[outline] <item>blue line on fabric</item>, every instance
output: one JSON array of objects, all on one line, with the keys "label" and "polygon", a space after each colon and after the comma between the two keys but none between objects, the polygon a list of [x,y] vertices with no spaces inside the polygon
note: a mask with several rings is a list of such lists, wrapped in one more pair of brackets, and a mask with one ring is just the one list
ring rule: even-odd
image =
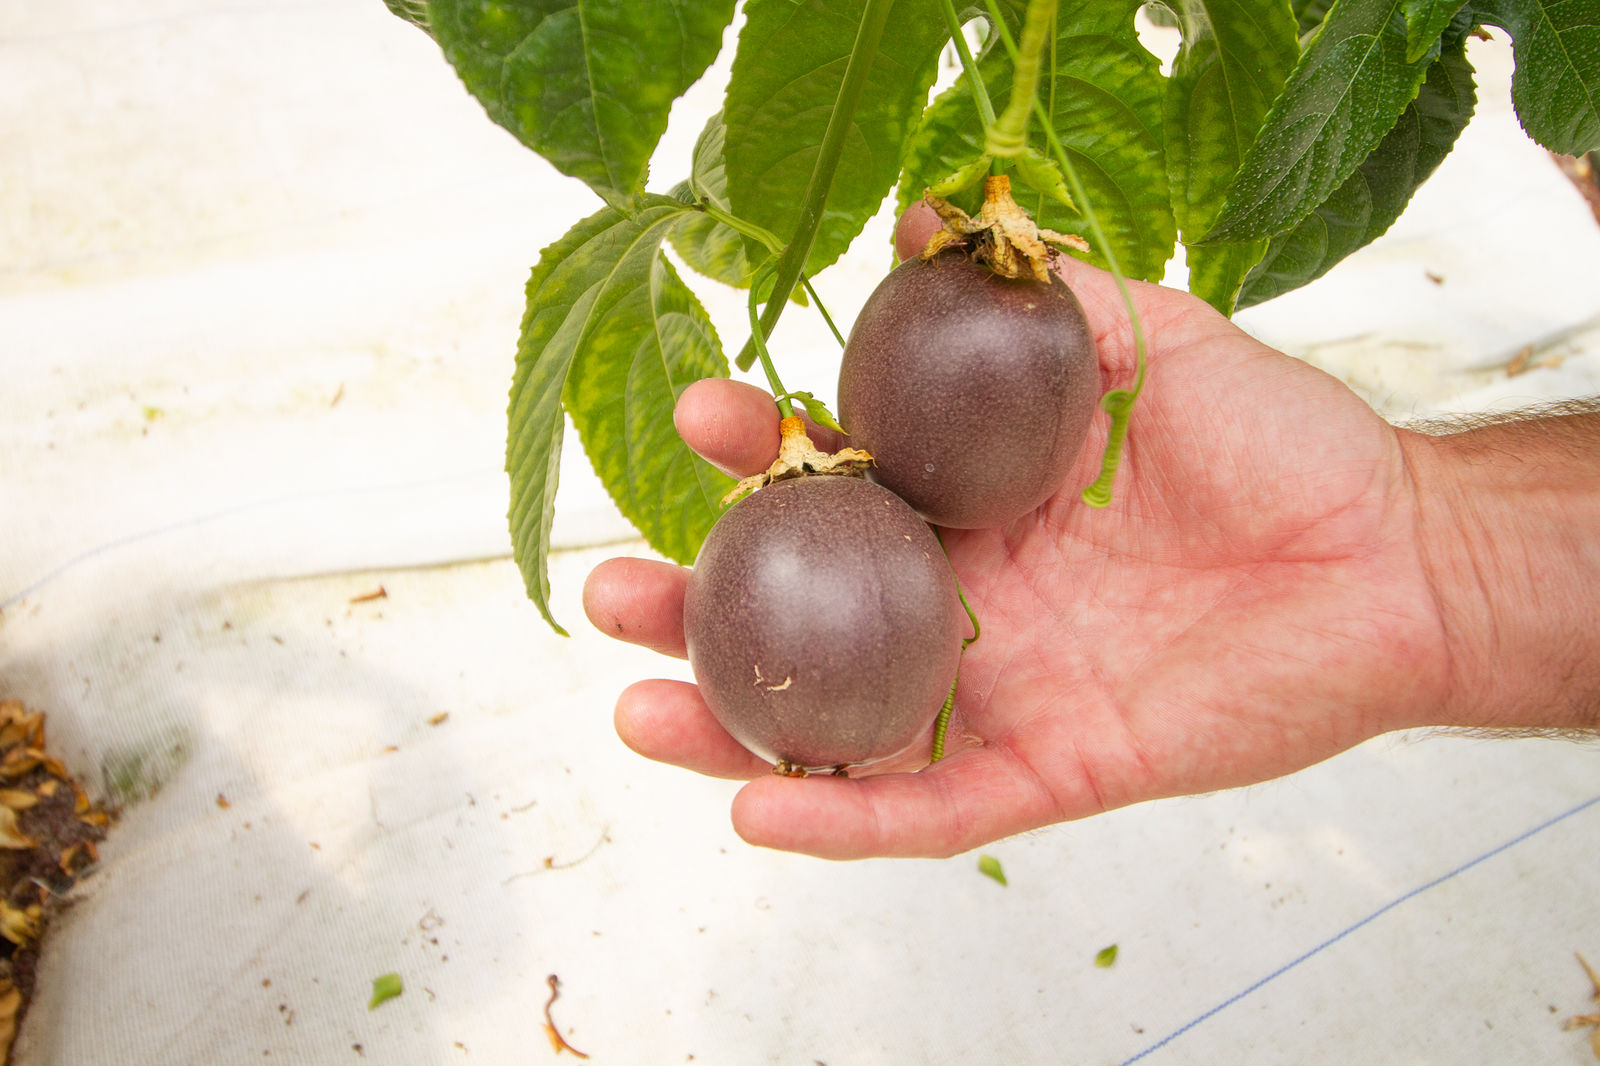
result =
[{"label": "blue line on fabric", "polygon": [[1387,913],[1419,895],[1500,854],[1551,827],[1600,803],[1600,794],[1556,815],[1393,900],[1303,953],[1257,981],[1184,1024],[1169,1034],[1123,1061],[1118,1066],[1128,1066],[1145,1058],[1192,1029]]}]

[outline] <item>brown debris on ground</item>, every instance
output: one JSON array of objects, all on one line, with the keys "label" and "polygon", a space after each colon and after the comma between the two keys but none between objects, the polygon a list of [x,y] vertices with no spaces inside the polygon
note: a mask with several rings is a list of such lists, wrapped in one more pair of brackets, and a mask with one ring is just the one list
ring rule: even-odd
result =
[{"label": "brown debris on ground", "polygon": [[[1568,1031],[1586,1027],[1590,1029],[1590,1046],[1597,1060],[1600,1060],[1600,1012],[1575,1016],[1565,1022],[1563,1029]],[[1581,954],[1577,954],[1577,959],[1587,975],[1593,987],[1593,997],[1596,1003],[1600,1003],[1600,976]]]},{"label": "brown debris on ground", "polygon": [[97,846],[105,837],[112,816],[92,802],[59,761],[47,752],[43,712],[29,712],[19,700],[0,700],[0,1029],[0,1064],[9,1062],[12,1043],[33,991],[40,941],[55,905],[98,859]]}]

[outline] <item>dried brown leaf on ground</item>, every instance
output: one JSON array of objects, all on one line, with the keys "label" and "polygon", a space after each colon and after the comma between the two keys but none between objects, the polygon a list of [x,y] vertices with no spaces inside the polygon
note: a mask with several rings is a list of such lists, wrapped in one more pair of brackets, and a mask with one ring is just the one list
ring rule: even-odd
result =
[{"label": "dried brown leaf on ground", "polygon": [[[1590,1028],[1590,1040],[1591,1048],[1597,1060],[1600,1060],[1600,1012],[1575,1016],[1565,1022],[1563,1030],[1572,1030],[1585,1027]],[[1576,954],[1577,959],[1589,978],[1593,987],[1593,999],[1600,1004],[1600,976],[1581,954]]]},{"label": "dried brown leaf on ground", "polygon": [[111,820],[110,812],[92,802],[60,761],[47,752],[44,713],[28,710],[19,700],[0,700],[0,866],[0,1064],[9,1063],[11,1047],[32,995],[41,939],[46,933],[53,908],[98,859],[97,844],[104,840]]}]

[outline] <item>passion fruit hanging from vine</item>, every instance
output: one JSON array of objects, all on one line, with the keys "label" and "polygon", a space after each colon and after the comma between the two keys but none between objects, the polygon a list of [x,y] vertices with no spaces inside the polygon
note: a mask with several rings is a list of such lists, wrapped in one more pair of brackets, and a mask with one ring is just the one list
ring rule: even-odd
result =
[{"label": "passion fruit hanging from vine", "polygon": [[1096,347],[1081,305],[1065,282],[1051,272],[1046,279],[1002,277],[960,245],[948,245],[930,257],[914,256],[892,271],[867,300],[852,329],[843,356],[838,393],[840,419],[853,443],[874,456],[873,477],[936,525],[960,528],[998,528],[1033,510],[1060,488],[1084,443],[1102,389]]}]

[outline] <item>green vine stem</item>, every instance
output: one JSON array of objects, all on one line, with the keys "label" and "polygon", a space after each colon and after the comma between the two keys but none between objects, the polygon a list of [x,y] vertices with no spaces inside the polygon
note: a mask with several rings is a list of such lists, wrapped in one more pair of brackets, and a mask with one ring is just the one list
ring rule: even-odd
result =
[{"label": "green vine stem", "polygon": [[958,54],[968,87],[985,130],[992,128],[996,119],[993,106],[976,63],[969,49],[956,11],[952,0],[942,0],[941,6],[952,42]]},{"label": "green vine stem", "polygon": [[[742,219],[707,202],[702,201],[696,207],[709,217],[741,234],[757,241],[775,255],[781,254],[782,246],[776,235],[758,225]],[[845,345],[845,339],[837,327],[807,275],[802,272],[797,280],[804,289],[841,347]]]},{"label": "green vine stem", "polygon": [[1045,46],[1050,40],[1057,10],[1057,0],[1028,0],[1019,45],[1013,45],[992,0],[989,7],[997,29],[1011,54],[1013,66],[1013,84],[1005,111],[986,128],[985,149],[989,154],[999,157],[1015,156],[1025,148],[1027,124],[1036,102]]},{"label": "green vine stem", "polygon": [[1132,389],[1112,389],[1102,397],[1100,405],[1111,420],[1100,471],[1095,481],[1083,490],[1081,497],[1087,505],[1097,508],[1108,507],[1112,500],[1112,488],[1121,459],[1131,414],[1144,384],[1147,360],[1146,342],[1141,321],[1128,288],[1127,281],[1105,236],[1077,174],[1046,116],[1044,123],[1050,147],[1080,204],[1096,244],[1103,252],[1128,314],[1135,345],[1136,369]]},{"label": "green vine stem", "polygon": [[[843,78],[802,203],[799,220],[794,233],[777,262],[773,292],[761,315],[761,329],[752,333],[751,344],[772,334],[813,247],[829,191],[881,40],[894,0],[866,0],[861,20]],[[757,355],[748,343],[735,362],[740,369],[748,369]]]},{"label": "green vine stem", "polygon": [[789,393],[779,378],[765,343],[763,328],[758,310],[762,285],[775,271],[776,261],[768,260],[757,272],[752,279],[747,305],[751,328],[750,342],[762,366],[782,418],[793,417],[793,408]]},{"label": "green vine stem", "polygon": [[[1030,104],[1039,119],[1049,146],[1082,210],[1086,222],[1097,247],[1102,251],[1128,314],[1135,345],[1136,364],[1135,379],[1131,389],[1110,390],[1102,397],[1100,407],[1110,415],[1111,423],[1100,472],[1095,482],[1083,490],[1081,499],[1089,506],[1103,509],[1112,501],[1112,487],[1121,459],[1131,413],[1143,386],[1146,372],[1146,342],[1141,323],[1124,275],[1079,177],[1053,127],[1052,118],[1035,96]],[[1018,50],[1002,20],[995,0],[986,0],[997,30],[1014,63],[1018,64]],[[1054,12],[1055,0],[1030,0],[1026,23],[1032,23],[1035,9],[1047,6]]]},{"label": "green vine stem", "polygon": [[800,281],[821,317],[842,349],[846,344],[846,339],[838,328],[819,295],[812,286],[808,278],[802,274]]}]

